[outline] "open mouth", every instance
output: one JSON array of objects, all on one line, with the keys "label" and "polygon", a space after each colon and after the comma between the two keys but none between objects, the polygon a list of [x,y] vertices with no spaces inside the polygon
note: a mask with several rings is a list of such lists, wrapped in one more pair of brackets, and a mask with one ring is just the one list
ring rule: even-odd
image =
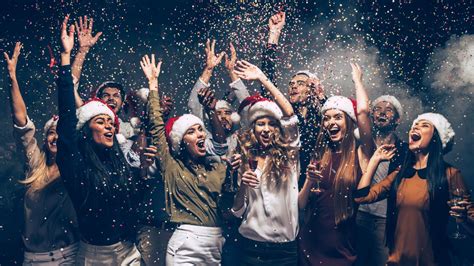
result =
[{"label": "open mouth", "polygon": [[338,136],[336,135],[340,132],[340,128],[336,127],[331,127],[333,128],[329,129],[329,133],[331,137],[336,136]]},{"label": "open mouth", "polygon": [[271,135],[262,134],[261,137],[262,141],[266,143],[269,143],[271,139],[270,136]]},{"label": "open mouth", "polygon": [[118,105],[114,102],[107,102],[107,104],[110,108],[115,109],[117,106]]},{"label": "open mouth", "polygon": [[389,120],[385,117],[378,117],[377,121],[380,123],[384,123],[388,121]]},{"label": "open mouth", "polygon": [[411,140],[413,141],[417,141],[421,139],[421,135],[419,133],[415,132],[413,132],[410,136]]},{"label": "open mouth", "polygon": [[51,144],[49,145],[53,146],[57,146],[57,142],[55,141],[49,143]]},{"label": "open mouth", "polygon": [[113,133],[112,132],[108,132],[104,134],[105,138],[109,140],[112,140],[113,136]]},{"label": "open mouth", "polygon": [[198,149],[203,150],[201,149],[205,149],[205,140],[203,139],[199,140],[198,140],[196,144],[198,148]]}]

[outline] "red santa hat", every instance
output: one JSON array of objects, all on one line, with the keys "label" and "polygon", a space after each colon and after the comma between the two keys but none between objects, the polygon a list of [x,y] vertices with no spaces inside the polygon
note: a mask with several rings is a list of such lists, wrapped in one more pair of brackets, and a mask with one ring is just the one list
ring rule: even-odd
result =
[{"label": "red santa hat", "polygon": [[450,145],[455,135],[455,133],[451,125],[447,119],[442,115],[437,113],[426,113],[419,115],[413,122],[412,127],[418,122],[421,120],[425,120],[430,122],[436,129],[437,130],[442,143],[443,150],[444,150],[448,147],[450,147]]},{"label": "red santa hat", "polygon": [[247,112],[248,122],[250,124],[252,123],[260,117],[269,116],[279,120],[283,117],[283,113],[277,104],[271,100],[263,97],[259,94],[255,94],[248,97],[243,101],[239,107],[239,113],[245,111]]},{"label": "red santa hat", "polygon": [[104,114],[110,116],[114,121],[115,126],[116,130],[115,132],[119,132],[119,124],[118,117],[110,107],[106,103],[101,100],[97,98],[93,98],[82,105],[80,108],[76,109],[76,116],[78,120],[76,127],[77,130],[80,130],[84,125],[87,122],[94,117],[98,115]]},{"label": "red santa hat", "polygon": [[204,125],[201,119],[191,114],[184,114],[184,115],[171,118],[166,122],[165,129],[165,134],[172,154],[177,155],[180,153],[180,146],[184,135],[189,128],[197,124],[201,125],[204,129]]},{"label": "red santa hat", "polygon": [[344,112],[355,122],[357,121],[356,114],[357,114],[356,101],[343,96],[333,96],[329,98],[328,98],[321,109],[321,113],[324,114],[324,112],[330,109],[336,109],[340,110]]},{"label": "red santa hat", "polygon": [[231,118],[233,124],[236,125],[240,123],[240,116],[237,112],[233,111],[233,109],[230,103],[224,100],[218,100],[216,103],[215,109],[218,110],[223,109],[232,111]]},{"label": "red santa hat", "polygon": [[55,115],[53,115],[52,118],[47,121],[44,126],[43,131],[46,136],[48,131],[51,127],[56,126],[57,126],[57,125],[59,118],[59,116]]}]

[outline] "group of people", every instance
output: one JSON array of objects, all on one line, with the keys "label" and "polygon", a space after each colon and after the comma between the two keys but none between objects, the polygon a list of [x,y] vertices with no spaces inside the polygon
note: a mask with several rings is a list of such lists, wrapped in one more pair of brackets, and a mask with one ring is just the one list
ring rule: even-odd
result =
[{"label": "group of people", "polygon": [[[11,84],[11,100],[14,134],[27,159],[28,171],[24,183],[27,187],[24,209],[24,265],[268,265],[450,265],[450,251],[446,228],[450,215],[468,229],[474,224],[474,209],[471,204],[469,192],[458,170],[444,161],[443,156],[452,148],[454,133],[451,125],[443,115],[435,113],[420,114],[414,121],[407,138],[399,137],[394,133],[404,114],[402,105],[394,96],[384,95],[371,102],[363,85],[363,71],[357,63],[350,63],[356,98],[326,95],[321,81],[309,70],[297,71],[291,79],[286,96],[273,82],[276,69],[275,58],[280,35],[285,25],[285,12],[278,12],[269,19],[269,34],[260,68],[245,60],[237,60],[236,48],[230,43],[230,53],[215,53],[215,41],[207,40],[205,66],[190,93],[188,104],[190,113],[169,118],[173,103],[169,97],[160,97],[158,81],[162,65],[153,54],[145,56],[139,61],[149,88],[127,92],[120,82],[106,81],[91,93],[91,98],[84,102],[78,92],[82,67],[87,54],[102,34],[93,35],[93,19],[85,17],[68,27],[69,15],[64,18],[61,30],[62,52],[57,84],[58,94],[58,116],[54,116],[43,126],[44,140],[41,144],[35,136],[35,125],[28,116],[15,74],[22,44],[17,42],[12,57],[5,53]],[[217,99],[209,83],[214,70],[223,60],[231,81],[223,99]],[[259,93],[250,95],[244,81],[257,81],[262,85]],[[71,54],[76,38],[79,44],[78,51],[71,66]],[[448,203],[455,198],[461,198],[453,208]]]}]

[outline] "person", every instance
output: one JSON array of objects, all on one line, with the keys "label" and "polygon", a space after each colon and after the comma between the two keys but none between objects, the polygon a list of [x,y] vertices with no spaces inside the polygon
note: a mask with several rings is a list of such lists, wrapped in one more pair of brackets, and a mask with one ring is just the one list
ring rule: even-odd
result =
[{"label": "person", "polygon": [[[389,161],[381,162],[378,167],[375,176],[372,180],[372,184],[378,183],[402,164],[408,149],[407,143],[399,139],[395,132],[402,118],[403,112],[403,108],[398,99],[390,95],[382,95],[374,100],[371,113],[373,136],[376,146],[379,147],[384,144],[394,144],[397,152],[394,157]],[[357,228],[357,240],[356,244],[357,258],[356,265],[363,266],[367,265],[382,266],[386,263],[388,256],[388,249],[385,244],[385,235],[387,208],[387,199],[370,204],[360,205],[356,218]]]},{"label": "person", "polygon": [[[387,242],[389,249],[389,256],[386,265],[451,265],[449,254],[449,240],[446,232],[450,208],[447,202],[455,196],[469,199],[469,193],[459,170],[444,161],[443,156],[452,149],[453,139],[455,134],[449,122],[443,115],[436,113],[425,113],[420,115],[414,120],[408,136],[409,140],[409,152],[402,166],[391,173],[384,180],[371,186],[371,182],[379,162],[387,160],[393,155],[394,145],[387,144],[380,147],[369,162],[367,169],[359,184],[355,200],[360,203],[370,203],[388,197],[387,236]],[[457,213],[457,209],[450,209]]]},{"label": "person", "polygon": [[191,114],[185,114],[181,116],[170,118],[165,125],[163,119],[163,110],[158,99],[158,78],[162,62],[155,64],[155,56],[145,55],[141,61],[141,66],[148,80],[150,91],[148,103],[149,129],[153,144],[158,147],[157,162],[165,185],[166,195],[166,209],[170,217],[170,222],[175,224],[176,229],[168,243],[166,265],[193,265],[197,264],[220,265],[222,249],[224,240],[220,226],[221,218],[218,208],[218,197],[221,191],[226,175],[227,166],[223,161],[217,162],[206,160],[206,149],[205,145],[206,137],[205,129],[202,120]]},{"label": "person", "polygon": [[74,25],[70,26],[67,33],[67,23],[70,17],[66,15],[61,28],[61,39],[63,50],[61,54],[61,64],[58,79],[58,104],[59,114],[61,118],[58,123],[58,150],[57,161],[58,167],[77,214],[81,241],[76,261],[78,265],[140,265],[140,254],[131,240],[135,237],[135,210],[139,196],[139,178],[132,174],[122,152],[119,147],[115,136],[119,127],[116,115],[113,110],[102,101],[94,99],[86,103],[76,110],[70,63],[70,53],[74,45]]},{"label": "person", "polygon": [[[297,123],[297,119],[289,102],[284,96],[269,80],[259,68],[246,61],[238,61],[235,71],[240,78],[247,80],[259,80],[273,97],[274,101],[258,96],[253,96],[253,100],[247,99],[248,107],[248,120],[250,127],[239,136],[239,147],[246,163],[241,166],[240,175],[241,183],[232,208],[234,215],[243,219],[239,229],[242,239],[240,244],[243,249],[241,261],[242,265],[259,265],[263,264],[294,265],[297,261],[296,243],[295,239],[298,231],[297,181],[299,174],[299,162],[298,158],[299,138]],[[248,164],[251,160],[256,160],[256,169],[249,168]]]},{"label": "person", "polygon": [[78,247],[78,232],[76,215],[68,194],[62,182],[56,161],[58,135],[56,129],[58,117],[54,116],[46,122],[43,131],[45,138],[41,149],[35,135],[36,127],[28,116],[26,106],[22,96],[16,74],[16,70],[22,44],[17,41],[12,57],[4,52],[5,59],[7,63],[11,85],[10,95],[15,139],[26,159],[28,167],[27,179],[20,181],[28,187],[24,197],[24,214],[23,241],[25,248],[23,265],[51,265],[74,264]]},{"label": "person", "polygon": [[[344,96],[333,96],[327,99],[321,110],[323,117],[323,125],[318,137],[318,145],[313,148],[315,152],[307,171],[307,177],[298,197],[298,203],[300,210],[305,210],[304,221],[298,236],[299,265],[352,265],[356,258],[354,246],[355,242],[355,215],[358,207],[354,201],[353,194],[356,190],[361,174],[364,170],[373,151],[374,142],[371,135],[369,100],[362,81],[362,70],[358,64],[351,63],[353,80],[355,85],[357,104]],[[360,132],[360,139],[358,144],[354,135],[354,130],[357,126]]]}]

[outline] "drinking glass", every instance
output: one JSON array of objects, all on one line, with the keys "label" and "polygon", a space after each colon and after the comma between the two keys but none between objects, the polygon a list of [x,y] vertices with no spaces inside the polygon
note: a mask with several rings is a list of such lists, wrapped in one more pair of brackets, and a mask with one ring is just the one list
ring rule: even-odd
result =
[{"label": "drinking glass", "polygon": [[[464,190],[460,188],[456,188],[454,192],[453,192],[451,196],[451,200],[449,201],[449,205],[452,207],[457,206],[464,207],[466,207],[461,204],[465,201],[464,194]],[[455,218],[456,226],[456,231],[452,234],[450,236],[451,238],[456,239],[464,239],[468,236],[460,232],[460,227],[459,225],[462,221],[460,216],[451,214],[451,216]]]}]

